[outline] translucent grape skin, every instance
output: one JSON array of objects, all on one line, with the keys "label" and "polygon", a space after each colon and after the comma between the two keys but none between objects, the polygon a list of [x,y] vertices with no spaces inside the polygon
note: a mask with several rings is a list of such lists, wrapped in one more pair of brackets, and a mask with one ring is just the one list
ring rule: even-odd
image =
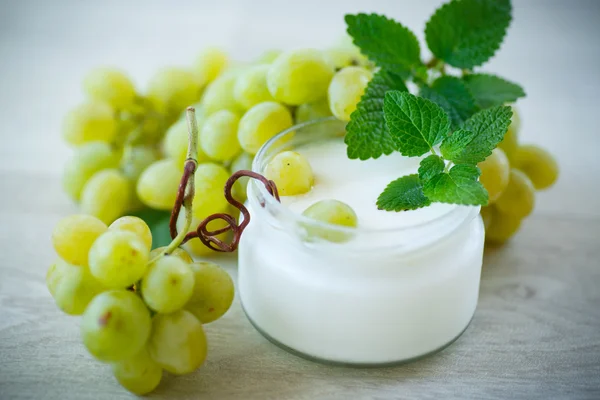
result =
[{"label": "translucent grape skin", "polygon": [[504,214],[513,216],[519,218],[523,218],[530,214],[533,211],[535,203],[535,190],[531,181],[524,173],[514,168],[513,167],[510,171],[509,183],[506,189],[495,203],[496,208]]},{"label": "translucent grape skin", "polygon": [[223,162],[229,161],[241,151],[241,148],[237,138],[238,127],[240,118],[234,113],[228,110],[221,110],[216,112],[207,118],[200,132],[200,145],[204,153],[211,159]]},{"label": "translucent grape skin", "polygon": [[268,140],[280,132],[292,126],[293,122],[292,117],[288,109],[284,106],[275,102],[264,102],[256,105],[247,111],[242,117],[239,124],[238,133],[238,140],[243,150],[253,155],[257,153],[260,147]]},{"label": "translucent grape skin", "polygon": [[310,49],[302,49],[283,52],[271,63],[267,75],[267,86],[271,94],[277,101],[291,105],[298,105],[318,100],[326,95],[327,87],[333,75],[334,70],[331,62],[321,51]]},{"label": "translucent grape skin", "polygon": [[233,72],[228,72],[220,76],[209,85],[207,87],[202,97],[201,103],[206,115],[210,115],[217,111],[225,109],[238,113],[242,113],[242,108],[235,99],[234,94],[234,88],[238,74]]},{"label": "translucent grape skin", "polygon": [[501,195],[508,185],[509,181],[510,169],[509,161],[504,152],[499,148],[495,148],[490,156],[487,157],[484,161],[479,163],[478,166],[481,171],[481,174],[479,179],[481,183],[487,191],[489,197],[488,204],[493,204]]},{"label": "translucent grape skin", "polygon": [[217,78],[227,66],[229,62],[227,54],[222,50],[217,48],[212,47],[206,49],[199,54],[194,69],[194,74],[199,85],[204,86]]},{"label": "translucent grape skin", "polygon": [[316,119],[327,117],[333,115],[329,106],[328,99],[325,97],[321,99],[314,102],[302,104],[296,108],[295,113],[295,121],[297,124],[309,121]]},{"label": "translucent grape skin", "polygon": [[183,307],[191,297],[194,286],[194,275],[189,265],[180,258],[175,256],[165,255],[149,265],[148,270],[142,280],[141,289],[142,295],[145,302],[152,310],[161,313],[168,313],[173,312]]},{"label": "translucent grape skin", "polygon": [[162,368],[171,373],[180,375],[193,372],[204,362],[207,352],[207,340],[202,325],[193,314],[183,309],[170,314],[156,314],[152,320],[152,333],[148,341],[148,348],[150,355]]},{"label": "translucent grape skin", "polygon": [[264,172],[265,177],[275,182],[281,196],[291,196],[305,193],[311,190],[314,180],[312,169],[307,160],[299,153],[292,151],[285,151],[276,155],[267,165]]},{"label": "translucent grape skin", "polygon": [[272,96],[278,101],[291,105],[298,105],[309,102],[315,101],[326,95],[328,86],[333,76],[334,69],[328,59],[322,52],[312,49],[304,49],[284,52],[276,58],[270,66],[267,75],[267,86]]},{"label": "translucent grape skin", "polygon": [[106,287],[117,289],[129,287],[143,277],[146,272],[149,253],[147,246],[138,236],[131,232],[125,231],[107,231],[96,239],[89,252],[89,265],[92,275]]},{"label": "translucent grape skin", "polygon": [[107,231],[107,225],[97,218],[89,215],[71,215],[58,222],[53,231],[52,236],[52,240],[55,250],[59,256],[68,263],[80,266],[88,266],[88,254],[93,244],[99,236]]},{"label": "translucent grape skin", "polygon": [[218,265],[210,262],[196,262],[190,265],[194,275],[194,285],[191,297],[185,306],[185,309],[195,315],[201,323],[205,324],[215,321],[225,314],[232,304],[234,297],[234,287],[232,279],[226,271]]},{"label": "translucent grape skin", "polygon": [[[233,160],[230,166],[230,171],[232,174],[238,171],[243,170],[252,170],[253,156],[245,152],[242,152]],[[244,202],[247,198],[247,186],[249,181],[249,177],[242,177],[236,181],[232,189],[232,193],[235,199]]]},{"label": "translucent grape skin", "polygon": [[486,242],[500,244],[505,242],[513,236],[519,229],[523,218],[509,214],[504,213],[493,206],[489,207],[491,216],[485,231],[485,238]]},{"label": "translucent grape skin", "polygon": [[357,105],[361,98],[367,86],[373,75],[371,71],[361,67],[350,66],[342,69],[333,76],[328,88],[328,93],[329,105],[332,112],[339,120],[350,121],[350,114],[356,110]]},{"label": "translucent grape skin", "polygon": [[138,217],[132,216],[124,216],[114,221],[108,228],[109,231],[127,231],[135,234],[146,246],[148,251],[150,251],[152,247],[152,234],[150,229],[144,220]]},{"label": "translucent grape skin", "polygon": [[108,143],[97,141],[93,141],[84,144],[76,149],[73,155],[65,164],[62,181],[65,192],[75,201],[79,201],[81,194],[85,185],[94,174],[104,169],[117,168],[121,157],[120,153],[114,150]]},{"label": "translucent grape skin", "polygon": [[269,69],[269,65],[264,64],[254,66],[240,73],[235,83],[233,92],[235,100],[243,107],[247,109],[262,102],[275,100],[268,90],[266,78]]},{"label": "translucent grape skin", "polygon": [[147,394],[154,390],[159,384],[162,378],[162,369],[150,356],[146,348],[144,346],[138,353],[127,359],[112,364],[112,368],[113,374],[119,383],[127,390],[137,395],[142,395]]},{"label": "translucent grape skin", "polygon": [[282,52],[281,50],[273,49],[269,50],[268,50],[263,53],[257,58],[256,63],[261,64],[271,64]]},{"label": "translucent grape skin", "polygon": [[81,322],[81,332],[84,345],[93,356],[102,361],[111,362],[124,360],[133,356],[142,349],[150,334],[151,322],[150,313],[140,298],[132,292],[123,290],[110,290],[97,295],[90,303],[83,314]]},{"label": "translucent grape skin", "polygon": [[46,284],[55,301],[56,305],[65,313],[71,315],[81,315],[85,310],[90,301],[98,294],[102,292],[105,288],[97,281],[93,277],[86,266],[74,266],[59,258],[49,269],[46,276]]},{"label": "translucent grape skin", "polygon": [[518,146],[518,132],[515,126],[514,121],[509,127],[505,135],[503,140],[498,144],[498,148],[502,149],[509,160],[513,164],[514,160]]},{"label": "translucent grape skin", "polygon": [[200,93],[200,88],[192,72],[184,69],[173,67],[159,70],[150,81],[148,87],[147,96],[157,110],[163,113],[168,114],[178,113],[198,100]]},{"label": "translucent grape skin", "polygon": [[119,69],[102,67],[93,69],[84,79],[83,84],[84,90],[88,96],[95,100],[107,103],[116,109],[129,109],[134,102],[136,97],[135,87],[129,78]]},{"label": "translucent grape skin", "polygon": [[108,169],[96,173],[85,185],[82,192],[80,206],[82,211],[98,218],[108,224],[112,222],[127,211],[133,194],[133,188],[131,183],[119,170],[113,169]]},{"label": "translucent grape skin", "polygon": [[198,165],[195,175],[195,185],[196,195],[193,202],[193,213],[196,218],[202,219],[211,214],[222,212],[227,208],[228,203],[224,196],[224,186],[229,177],[229,173],[223,166],[213,163],[203,163]]},{"label": "translucent grape skin", "polygon": [[112,108],[107,104],[99,102],[89,102],[80,105],[70,111],[65,117],[63,124],[63,137],[69,144],[76,145],[80,145],[87,142],[96,141],[111,142],[115,136],[116,132],[116,122],[114,117]]},{"label": "translucent grape skin", "polygon": [[121,161],[121,169],[125,177],[132,182],[136,182],[144,170],[159,159],[159,152],[154,147],[148,146],[136,146],[128,148],[124,151],[123,157]]},{"label": "translucent grape skin", "polygon": [[[347,227],[357,227],[357,216],[353,209],[347,204],[337,200],[329,199],[319,201],[308,207],[302,214],[302,215],[320,222]],[[310,238],[317,237],[332,242],[340,243],[351,239],[351,234],[347,232],[343,232],[328,228],[324,226],[318,226],[311,224],[304,224]]]},{"label": "translucent grape skin", "polygon": [[485,207],[481,207],[480,213],[481,215],[485,230],[487,231],[491,223],[494,211],[494,207],[492,206],[483,206]]},{"label": "translucent grape skin", "polygon": [[336,71],[346,67],[353,66],[359,66],[366,67],[370,65],[368,59],[363,55],[360,52],[357,47],[351,46],[345,46],[343,47],[337,47],[331,48],[325,51],[326,56],[330,59],[330,63],[335,67]]},{"label": "translucent grape skin", "polygon": [[[185,119],[181,119],[170,127],[165,136],[164,141],[164,149],[167,156],[172,159],[180,170],[183,170],[184,164],[187,157],[188,141],[189,143],[187,122]],[[197,161],[200,162],[208,161],[208,157],[202,150],[202,146],[198,145]]]},{"label": "translucent grape skin", "polygon": [[[178,257],[186,263],[191,264],[193,261],[192,257],[182,248],[176,248],[171,254],[171,256]],[[164,251],[167,249],[167,245],[153,249],[150,253],[149,260],[152,260],[158,256],[162,254],[164,255]],[[180,217],[181,215],[184,213],[180,213]]]},{"label": "translucent grape skin", "polygon": [[175,202],[181,176],[181,171],[173,160],[169,159],[164,159],[151,164],[141,175],[137,183],[137,194],[140,200],[146,205],[153,208],[161,210],[171,210]]},{"label": "translucent grape skin", "polygon": [[518,147],[515,157],[515,167],[526,174],[530,179],[536,189],[541,190],[548,188],[554,184],[558,178],[559,170],[558,163],[550,153],[536,145],[523,145]]}]

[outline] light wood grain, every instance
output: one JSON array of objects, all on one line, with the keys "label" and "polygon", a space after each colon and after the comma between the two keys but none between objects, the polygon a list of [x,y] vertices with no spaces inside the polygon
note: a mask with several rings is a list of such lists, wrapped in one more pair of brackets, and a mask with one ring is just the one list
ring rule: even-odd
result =
[{"label": "light wood grain", "polygon": [[[600,214],[598,204],[600,173],[597,102],[600,91],[600,47],[594,42],[600,35],[598,1],[515,0],[515,21],[502,51],[488,68],[526,85],[528,96],[520,105],[524,122],[524,140],[541,142],[557,154],[563,171],[558,186],[538,197],[536,211],[509,245],[486,251],[478,308],[470,328],[453,346],[427,359],[397,367],[380,369],[359,369],[325,366],[295,357],[269,343],[253,329],[244,316],[237,300],[225,318],[207,326],[210,348],[208,362],[196,373],[181,377],[167,376],[151,398],[228,399],[467,399],[600,399]],[[401,20],[416,31],[440,1],[306,1],[273,5],[265,0],[250,2],[221,1],[129,2],[30,1],[2,3],[0,15],[0,115],[2,138],[0,149],[0,399],[123,399],[132,397],[115,382],[108,367],[91,359],[80,342],[77,319],[58,312],[44,284],[45,271],[55,256],[48,240],[53,225],[63,216],[75,211],[60,189],[60,170],[68,151],[58,137],[61,115],[82,98],[78,86],[82,75],[93,65],[108,63],[124,66],[141,83],[160,65],[190,63],[197,48],[209,43],[219,43],[241,57],[250,57],[269,47],[317,46],[343,29],[341,14],[360,10],[384,12]],[[237,276],[234,258],[220,258],[233,277]]]}]

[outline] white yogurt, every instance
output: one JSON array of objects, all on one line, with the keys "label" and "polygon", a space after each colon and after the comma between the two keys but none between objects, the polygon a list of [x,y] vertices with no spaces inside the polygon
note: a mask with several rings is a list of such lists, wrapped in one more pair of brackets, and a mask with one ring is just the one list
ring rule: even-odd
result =
[{"label": "white yogurt", "polygon": [[[477,302],[482,260],[484,232],[477,208],[439,204],[417,210],[397,213],[377,210],[375,203],[378,196],[389,182],[403,175],[417,172],[419,159],[403,157],[397,154],[375,160],[361,161],[348,159],[343,141],[339,139],[313,143],[295,149],[309,160],[315,175],[315,186],[308,194],[282,198],[282,204],[275,203],[255,184],[249,185],[249,201],[252,219],[242,238],[239,250],[239,292],[244,309],[255,326],[272,340],[304,355],[328,361],[356,364],[382,364],[406,361],[441,349],[460,335],[472,318]],[[350,205],[358,215],[358,228],[353,238],[344,244],[305,242],[299,215],[310,205],[321,199],[337,199]],[[266,207],[260,207],[260,199],[266,200]]]}]

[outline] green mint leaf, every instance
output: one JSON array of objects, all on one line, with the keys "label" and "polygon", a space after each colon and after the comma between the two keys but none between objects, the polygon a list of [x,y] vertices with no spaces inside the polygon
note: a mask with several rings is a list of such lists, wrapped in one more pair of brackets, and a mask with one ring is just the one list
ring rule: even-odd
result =
[{"label": "green mint leaf", "polygon": [[453,0],[438,9],[431,18],[426,25],[425,34],[427,43],[434,56],[457,68],[468,69],[481,65],[491,58],[501,45],[511,20],[511,13],[512,9],[510,0]]},{"label": "green mint leaf", "polygon": [[434,81],[431,86],[424,86],[421,88],[420,95],[434,102],[443,108],[446,113],[450,116],[453,127],[457,127],[477,111],[477,107],[473,96],[463,81],[457,77],[449,76],[442,76]]},{"label": "green mint leaf", "polygon": [[347,32],[353,37],[354,44],[358,46],[363,54],[364,54],[379,67],[396,72],[406,79],[414,68],[421,64],[420,55],[420,47],[415,35],[408,29],[401,24],[382,15],[362,14],[346,15]]},{"label": "green mint leaf", "polygon": [[441,173],[433,177],[424,183],[423,189],[425,196],[432,201],[445,203],[471,205],[486,205],[488,201],[488,193],[478,179],[480,172],[479,168],[472,165],[458,164],[451,168],[448,173]]},{"label": "green mint leaf", "polygon": [[442,158],[436,155],[430,155],[422,160],[419,167],[418,172],[419,177],[421,181],[425,182],[429,180],[433,177],[443,172],[445,167],[445,164]]},{"label": "green mint leaf", "polygon": [[423,187],[417,174],[412,174],[400,178],[390,183],[380,195],[377,200],[377,206],[379,210],[394,211],[399,211],[412,210],[428,206],[432,202],[423,194]]},{"label": "green mint leaf", "polygon": [[449,131],[450,127],[449,117],[442,108],[429,100],[415,96],[407,92],[390,91],[385,94],[384,106],[385,120],[390,133],[394,140],[397,151],[406,156],[420,156],[429,151],[443,139]]},{"label": "green mint leaf", "polygon": [[522,87],[517,84],[508,81],[494,75],[484,74],[467,74],[463,79],[473,96],[478,107],[482,109],[488,108],[514,102],[518,99],[526,95]]},{"label": "green mint leaf", "polygon": [[171,213],[169,212],[156,210],[154,209],[146,208],[130,213],[129,215],[135,216],[144,220],[151,230],[153,240],[152,247],[154,249],[160,247],[169,245],[171,243],[170,230],[169,225]]},{"label": "green mint leaf", "polygon": [[396,74],[381,70],[374,75],[368,85],[356,109],[351,115],[351,119],[346,128],[345,142],[347,146],[347,154],[350,159],[356,159],[365,160],[371,158],[378,158],[383,154],[388,155],[395,150],[394,140],[390,135],[385,122],[383,107],[385,93],[390,90],[408,91],[401,77]]},{"label": "green mint leaf", "polygon": [[440,147],[440,150],[444,158],[458,164],[475,164],[482,161],[491,154],[492,151],[503,138],[511,122],[512,108],[508,106],[501,106],[483,110],[477,113],[467,120],[460,130],[454,132],[445,138]]}]

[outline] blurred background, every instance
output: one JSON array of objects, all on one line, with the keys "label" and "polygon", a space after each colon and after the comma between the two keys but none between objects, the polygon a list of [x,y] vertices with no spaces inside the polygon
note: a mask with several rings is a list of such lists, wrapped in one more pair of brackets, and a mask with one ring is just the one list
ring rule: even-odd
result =
[{"label": "blurred background", "polygon": [[[142,90],[151,75],[162,66],[190,66],[201,48],[211,45],[223,47],[237,60],[253,60],[264,50],[330,46],[338,42],[345,29],[343,14],[362,11],[382,13],[399,20],[414,31],[422,42],[425,22],[443,0],[362,0],[329,1],[321,0],[305,0],[297,2],[261,0],[128,1],[6,0],[0,3],[0,114],[2,142],[0,149],[1,190],[15,195],[12,199],[2,196],[3,209],[30,200],[18,198],[23,179],[38,182],[44,190],[44,207],[57,207],[62,210],[70,203],[59,188],[59,175],[69,150],[60,138],[60,124],[65,112],[82,101],[81,81],[86,72],[98,65],[117,66],[126,71]],[[535,212],[600,214],[600,209],[582,204],[581,200],[599,192],[589,185],[590,176],[600,176],[600,163],[589,163],[598,152],[597,102],[600,91],[600,47],[596,39],[600,36],[600,0],[513,0],[514,19],[502,48],[484,70],[497,73],[524,86],[528,96],[517,104],[523,120],[522,141],[538,143],[557,155],[563,173],[556,187],[539,195]],[[29,174],[18,178],[11,176],[11,171]],[[23,157],[25,146],[29,156]]]}]

